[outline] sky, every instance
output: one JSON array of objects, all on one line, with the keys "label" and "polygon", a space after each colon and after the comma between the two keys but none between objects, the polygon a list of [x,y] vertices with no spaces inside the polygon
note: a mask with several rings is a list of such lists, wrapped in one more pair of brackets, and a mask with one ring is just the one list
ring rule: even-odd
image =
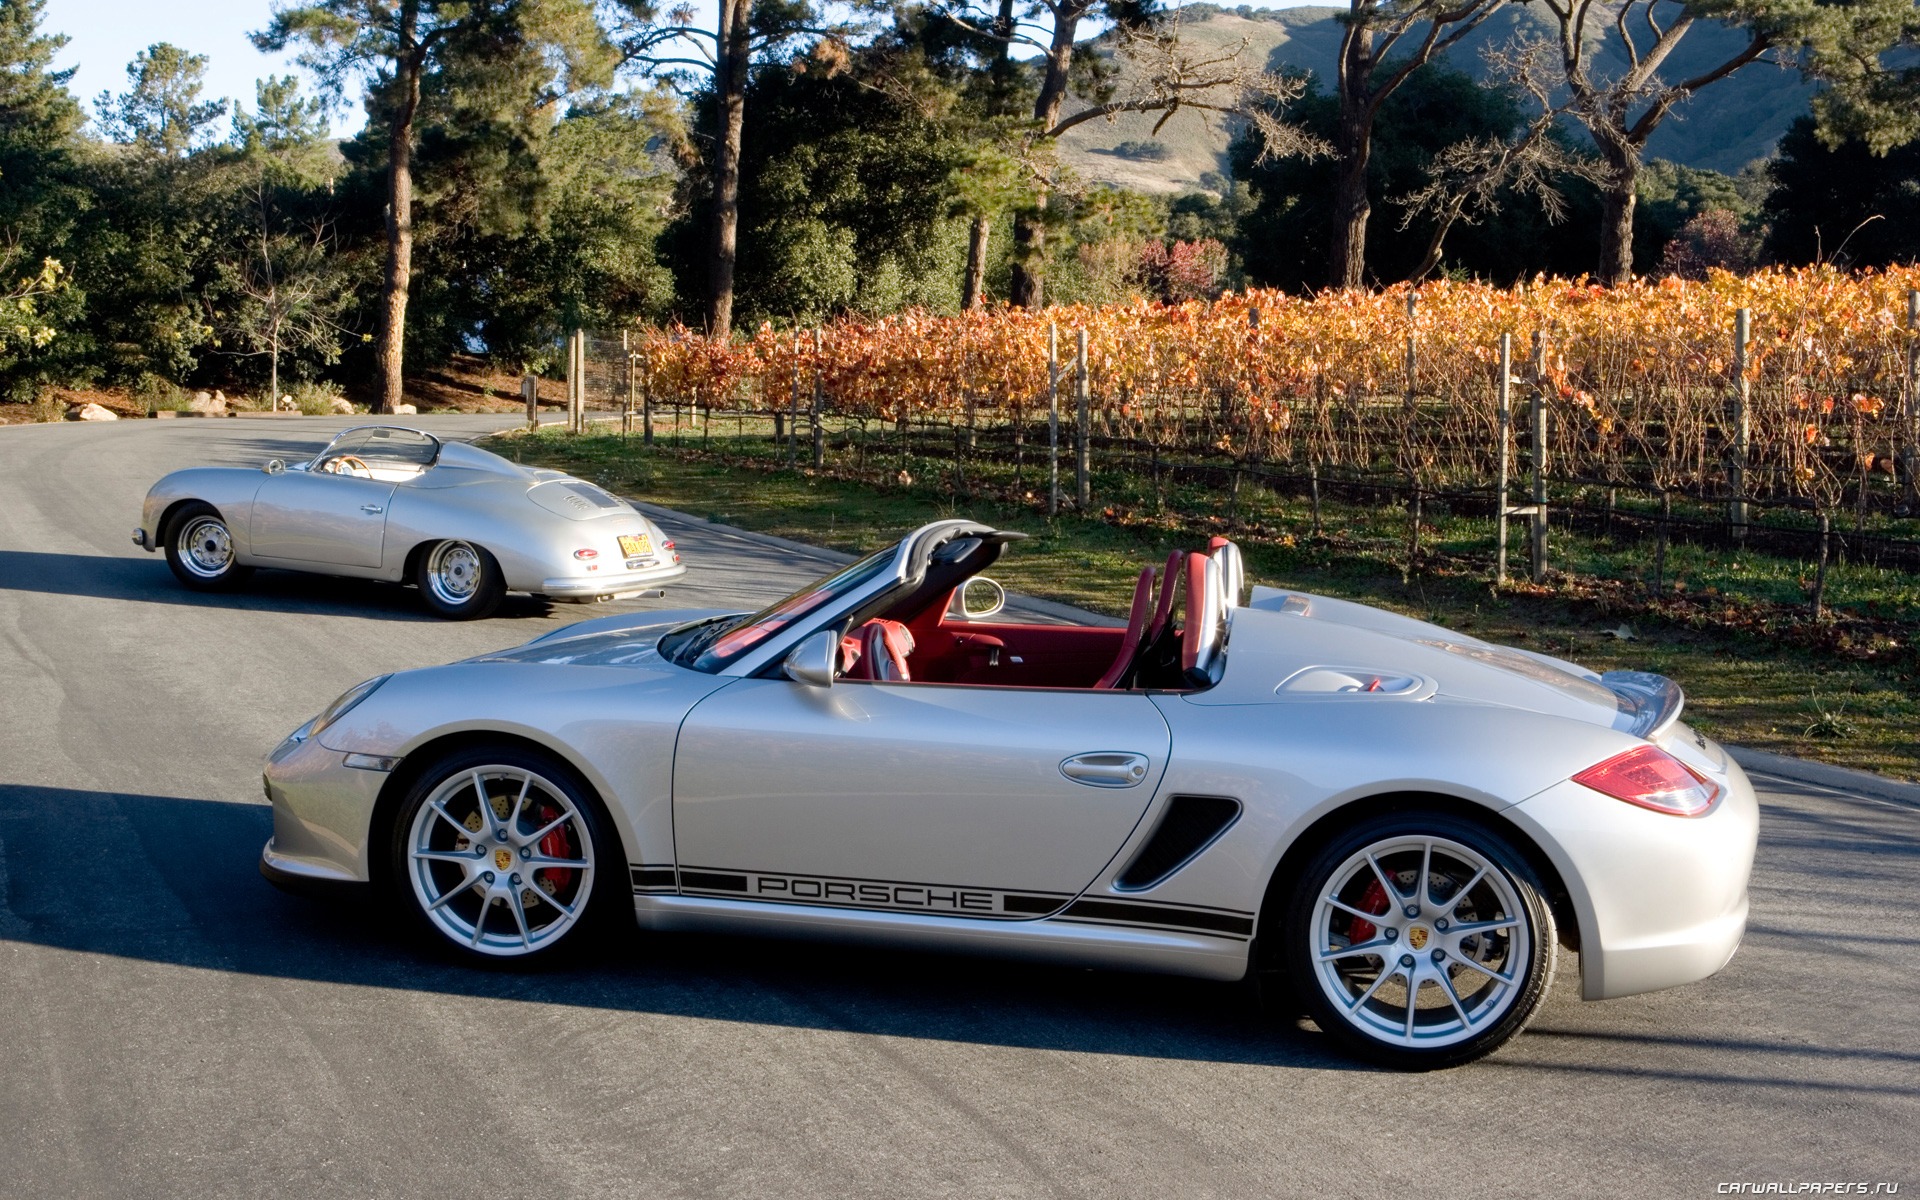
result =
[{"label": "sky", "polygon": [[[72,40],[55,61],[59,68],[78,68],[69,88],[91,109],[102,90],[118,93],[127,87],[126,67],[139,51],[164,40],[210,58],[203,97],[237,99],[252,108],[257,78],[297,71],[289,56],[264,54],[253,47],[246,35],[270,22],[274,0],[48,0],[43,30],[65,34]],[[356,102],[333,115],[334,134],[344,136],[357,131],[365,118]],[[699,24],[712,25],[716,0],[694,0]],[[1222,0],[1224,7],[1247,1],[1257,7],[1279,7],[1305,0]]]}]

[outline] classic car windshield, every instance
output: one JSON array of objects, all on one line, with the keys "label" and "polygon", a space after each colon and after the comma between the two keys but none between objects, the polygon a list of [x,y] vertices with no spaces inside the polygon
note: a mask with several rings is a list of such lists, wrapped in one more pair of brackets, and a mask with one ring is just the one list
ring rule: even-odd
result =
[{"label": "classic car windshield", "polygon": [[440,444],[438,439],[418,431],[399,427],[361,427],[343,431],[312,461],[315,467],[345,457],[358,458],[374,468],[405,469],[417,472],[432,466],[438,455]]},{"label": "classic car windshield", "polygon": [[671,633],[661,643],[661,653],[671,661],[707,673],[718,673],[769,637],[859,589],[885,571],[893,563],[898,547],[890,546],[852,564],[837,573],[810,584],[756,614],[742,618],[721,618]]}]

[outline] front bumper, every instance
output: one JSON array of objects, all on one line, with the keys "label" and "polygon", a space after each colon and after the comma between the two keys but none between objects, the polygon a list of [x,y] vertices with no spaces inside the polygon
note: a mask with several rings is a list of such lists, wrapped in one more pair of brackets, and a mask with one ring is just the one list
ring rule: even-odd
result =
[{"label": "front bumper", "polygon": [[332,750],[312,738],[290,738],[273,751],[263,776],[263,786],[273,810],[274,834],[262,853],[261,871],[277,883],[288,877],[319,883],[364,883],[370,881],[373,855],[371,817],[390,772],[347,765],[350,758],[367,762],[365,757]]},{"label": "front bumper", "polygon": [[143,549],[151,551],[156,547],[149,544],[149,538],[144,528],[136,527],[131,536],[133,544]]},{"label": "front bumper", "polygon": [[1685,818],[1647,811],[1567,780],[1504,812],[1524,828],[1553,860],[1579,918],[1583,999],[1600,1000],[1653,991],[1701,980],[1717,972],[1730,960],[1743,938],[1748,912],[1748,885],[1757,843],[1759,805],[1744,772],[1729,760],[1721,782],[1727,793],[1704,817]]},{"label": "front bumper", "polygon": [[546,579],[537,590],[540,594],[556,599],[589,601],[630,597],[656,585],[683,576],[687,570],[683,563],[675,562],[657,567],[617,574],[593,575]]}]

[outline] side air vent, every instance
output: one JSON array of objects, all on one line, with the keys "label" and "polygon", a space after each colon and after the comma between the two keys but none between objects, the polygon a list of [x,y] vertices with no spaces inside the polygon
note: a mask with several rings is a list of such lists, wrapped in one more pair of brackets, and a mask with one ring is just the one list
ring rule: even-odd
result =
[{"label": "side air vent", "polygon": [[1159,884],[1186,864],[1230,826],[1242,811],[1240,801],[1229,797],[1180,795],[1172,798],[1156,829],[1116,880],[1116,887],[1125,890],[1143,890]]}]

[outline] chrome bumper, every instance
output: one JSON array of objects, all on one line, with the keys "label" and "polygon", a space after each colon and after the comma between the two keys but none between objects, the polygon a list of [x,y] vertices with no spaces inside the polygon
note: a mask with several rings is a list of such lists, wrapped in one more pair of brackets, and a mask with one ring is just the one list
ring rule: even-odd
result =
[{"label": "chrome bumper", "polygon": [[144,528],[137,528],[132,532],[131,539],[134,545],[143,549],[150,550],[154,548],[148,544],[148,539]]},{"label": "chrome bumper", "polygon": [[649,587],[685,575],[686,567],[681,562],[665,566],[615,575],[546,579],[538,589],[539,593],[555,599],[580,600],[615,599],[638,594]]}]

